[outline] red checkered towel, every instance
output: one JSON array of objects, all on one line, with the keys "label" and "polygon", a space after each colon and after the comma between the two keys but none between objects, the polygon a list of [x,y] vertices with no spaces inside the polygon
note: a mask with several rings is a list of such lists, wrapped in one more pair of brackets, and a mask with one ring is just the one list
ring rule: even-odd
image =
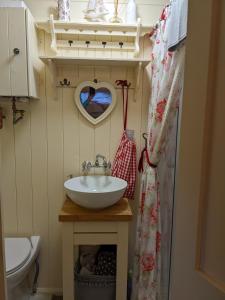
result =
[{"label": "red checkered towel", "polygon": [[[128,91],[130,84],[127,83],[127,81],[118,81],[117,84],[122,86],[123,100],[123,109],[124,127],[124,131],[113,163],[112,170],[112,176],[120,178],[126,180],[128,185],[123,197],[127,197],[129,199],[134,199],[135,188],[137,168],[136,161],[137,161],[136,156],[136,146],[134,141],[127,136],[126,128],[127,124],[128,99]],[[125,86],[127,91],[126,100],[125,97]]]},{"label": "red checkered towel", "polygon": [[127,181],[128,185],[126,190],[123,197],[127,197],[129,199],[133,199],[134,197],[136,178],[136,172],[137,168],[136,161],[136,146],[134,142],[127,137],[127,135],[126,131],[124,131],[122,136],[121,141],[114,160],[112,170],[112,176],[117,177],[118,177]]}]

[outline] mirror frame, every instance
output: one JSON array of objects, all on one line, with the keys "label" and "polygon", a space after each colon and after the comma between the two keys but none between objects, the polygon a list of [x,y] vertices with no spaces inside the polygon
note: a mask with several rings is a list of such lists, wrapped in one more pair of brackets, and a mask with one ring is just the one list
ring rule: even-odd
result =
[{"label": "mirror frame", "polygon": [[[81,83],[77,86],[77,87],[75,91],[74,98],[75,103],[81,114],[90,122],[94,125],[98,124],[110,115],[112,111],[115,107],[117,100],[116,90],[115,89],[113,85],[107,82],[97,82],[97,83],[90,81],[86,81]],[[80,94],[83,88],[89,86],[95,88],[93,89],[98,89],[102,87],[106,88],[107,89],[111,92],[112,97],[112,101],[108,108],[97,118],[96,119],[91,116],[85,109],[82,105],[80,99]]]}]

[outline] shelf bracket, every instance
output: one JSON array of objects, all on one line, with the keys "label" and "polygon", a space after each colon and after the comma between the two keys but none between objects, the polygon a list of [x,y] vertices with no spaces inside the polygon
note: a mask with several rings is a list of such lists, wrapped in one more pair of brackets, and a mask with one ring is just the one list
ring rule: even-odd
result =
[{"label": "shelf bracket", "polygon": [[56,66],[53,60],[52,59],[48,59],[47,64],[49,68],[50,78],[50,80],[51,86],[54,92],[53,91],[53,96],[56,101],[57,99],[57,93],[55,88],[56,80],[56,72],[57,74]]},{"label": "shelf bracket", "polygon": [[140,87],[141,76],[142,66],[142,62],[139,62],[139,63],[135,71],[136,71],[135,73],[137,74],[136,79],[135,93],[134,98],[134,102],[136,102],[138,94]]},{"label": "shelf bracket", "polygon": [[137,23],[137,29],[135,41],[135,48],[134,57],[137,57],[139,55],[140,51],[140,42],[141,26],[141,18],[138,18]]},{"label": "shelf bracket", "polygon": [[50,16],[49,23],[50,27],[51,39],[51,49],[55,52],[57,52],[57,48],[56,37],[54,23],[54,18],[52,14]]}]

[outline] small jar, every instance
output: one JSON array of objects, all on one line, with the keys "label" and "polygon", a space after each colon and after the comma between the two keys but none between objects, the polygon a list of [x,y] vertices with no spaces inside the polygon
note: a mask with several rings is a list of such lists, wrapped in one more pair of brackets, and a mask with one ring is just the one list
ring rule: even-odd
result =
[{"label": "small jar", "polygon": [[58,0],[58,12],[59,20],[66,21],[70,21],[70,0]]}]

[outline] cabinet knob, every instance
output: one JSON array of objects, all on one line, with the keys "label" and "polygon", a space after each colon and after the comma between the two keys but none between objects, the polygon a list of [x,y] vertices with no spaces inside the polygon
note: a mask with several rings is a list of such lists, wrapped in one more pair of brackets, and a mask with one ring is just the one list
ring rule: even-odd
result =
[{"label": "cabinet knob", "polygon": [[19,48],[14,48],[13,51],[14,55],[18,55],[20,52]]}]

